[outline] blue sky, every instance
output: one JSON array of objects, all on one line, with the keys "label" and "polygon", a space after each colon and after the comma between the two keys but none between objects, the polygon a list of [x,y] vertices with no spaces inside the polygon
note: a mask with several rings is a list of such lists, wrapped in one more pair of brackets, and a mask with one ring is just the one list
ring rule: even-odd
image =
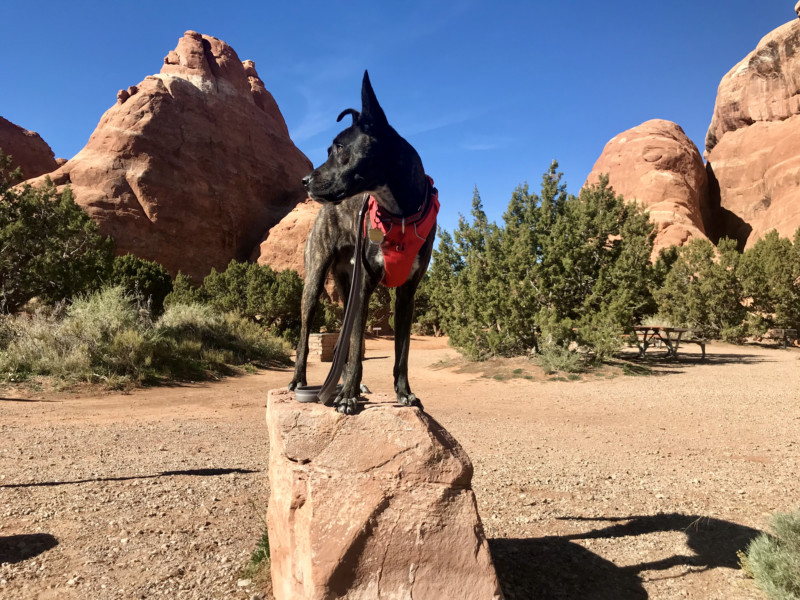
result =
[{"label": "blue sky", "polygon": [[163,58],[188,28],[229,42],[242,60],[250,59],[281,108],[294,141],[316,166],[323,161],[328,143],[341,127],[334,119],[343,108],[360,106],[360,80],[365,67],[391,124],[416,147],[441,193],[440,225],[452,230],[460,213],[469,214],[473,188],[477,185],[489,216],[499,221],[514,188],[526,179],[535,190],[552,159],[558,159],[570,192],[576,194],[608,140],[618,133],[654,117],[679,123],[702,151],[720,79],[771,30],[795,18],[793,0],[675,0],[668,2],[559,0],[515,2],[389,0],[325,2],[158,1],[36,1],[4,3],[0,25],[0,116],[41,134],[58,156],[70,158],[83,147],[103,114],[115,101],[117,92],[160,70]]}]

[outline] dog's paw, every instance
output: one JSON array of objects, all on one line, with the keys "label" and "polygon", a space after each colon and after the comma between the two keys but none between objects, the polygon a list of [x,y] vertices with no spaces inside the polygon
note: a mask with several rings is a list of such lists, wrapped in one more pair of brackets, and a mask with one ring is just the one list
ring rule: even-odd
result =
[{"label": "dog's paw", "polygon": [[424,410],[421,402],[412,392],[406,395],[400,394],[397,395],[397,400],[400,405],[405,406],[413,407],[417,407],[421,410]]},{"label": "dog's paw", "polygon": [[360,384],[360,392],[363,394],[370,394],[371,392],[369,388],[364,384]]},{"label": "dog's paw", "polygon": [[306,385],[306,382],[301,380],[294,379],[288,384],[288,388],[291,392],[292,391],[296,390],[297,387],[301,387]]},{"label": "dog's paw", "polygon": [[358,411],[358,397],[348,397],[340,396],[333,402],[337,412],[348,415],[355,415]]}]

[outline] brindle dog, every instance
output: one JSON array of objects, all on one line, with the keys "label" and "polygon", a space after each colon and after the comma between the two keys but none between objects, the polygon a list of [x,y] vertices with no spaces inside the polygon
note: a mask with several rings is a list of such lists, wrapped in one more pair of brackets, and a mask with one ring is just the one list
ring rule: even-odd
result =
[{"label": "brindle dog", "polygon": [[[352,116],[353,124],[337,135],[328,150],[328,160],[302,180],[311,198],[323,204],[306,244],[304,258],[306,276],[302,304],[302,326],[294,374],[289,389],[305,385],[309,330],[327,273],[331,272],[341,298],[349,298],[359,213],[365,193],[375,197],[380,210],[397,219],[413,216],[429,201],[432,189],[419,156],[413,147],[390,126],[372,88],[368,74],[365,70],[362,86],[362,110],[346,109],[337,117],[338,122],[347,115]],[[370,296],[384,277],[384,259],[378,243],[366,243],[363,276],[355,284],[360,290],[360,306],[351,335],[342,389],[332,401],[339,413],[353,414],[357,411],[362,377],[361,350]],[[436,230],[435,223],[417,254],[407,280],[396,288],[394,385],[398,404],[423,407],[410,388],[408,378],[408,358],[415,293],[430,260]]]}]

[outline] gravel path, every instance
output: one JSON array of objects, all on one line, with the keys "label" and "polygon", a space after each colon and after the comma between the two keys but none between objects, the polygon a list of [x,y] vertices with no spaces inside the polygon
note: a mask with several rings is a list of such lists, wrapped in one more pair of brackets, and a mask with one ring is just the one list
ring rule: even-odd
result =
[{"label": "gravel path", "polygon": [[[775,510],[796,510],[800,501],[800,351],[710,344],[705,364],[690,352],[677,364],[650,362],[654,375],[633,378],[612,370],[577,381],[549,381],[522,361],[486,364],[486,374],[460,368],[455,353],[438,339],[416,338],[411,352],[412,384],[428,410],[462,443],[475,464],[474,488],[499,575],[509,600],[528,598],[684,598],[737,600],[762,597],[738,569],[736,554],[765,524],[766,515]],[[263,422],[267,390],[287,384],[290,372],[271,371],[210,383],[105,395],[36,393],[0,388],[0,598],[266,598],[268,594],[241,574],[261,534],[268,491],[266,431]],[[391,341],[369,340],[364,381],[376,392],[391,391]],[[309,379],[322,381],[328,365],[313,365]]]}]

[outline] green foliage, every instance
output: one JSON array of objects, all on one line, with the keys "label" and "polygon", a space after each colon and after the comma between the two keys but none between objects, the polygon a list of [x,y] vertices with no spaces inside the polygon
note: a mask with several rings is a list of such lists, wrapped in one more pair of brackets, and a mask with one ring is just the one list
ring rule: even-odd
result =
[{"label": "green foliage", "polygon": [[381,285],[379,285],[370,297],[367,313],[367,318],[366,329],[370,333],[375,326],[381,327],[384,323],[393,328],[393,303],[395,295],[394,291]]},{"label": "green foliage", "polygon": [[[781,238],[774,229],[743,253],[737,268],[737,275],[741,283],[744,298],[749,299],[749,309],[754,318],[749,321],[755,333],[760,334],[773,327],[784,328],[800,328],[800,252],[789,239]],[[800,228],[794,238],[800,241]]]},{"label": "green foliage", "polygon": [[203,303],[207,301],[207,297],[203,290],[195,285],[191,277],[179,271],[172,283],[172,289],[167,295],[164,300],[164,306],[168,307],[174,304],[192,304]]},{"label": "green foliage", "polygon": [[194,379],[226,373],[229,365],[240,365],[250,361],[266,362],[287,360],[289,352],[284,343],[268,336],[258,325],[235,314],[221,314],[208,305],[170,305],[160,318],[154,322],[149,310],[119,287],[113,287],[79,298],[67,308],[41,311],[31,316],[5,317],[5,326],[13,330],[0,349],[0,380],[20,380],[33,375],[51,376],[71,382],[105,382],[111,386],[163,379]]},{"label": "green foliage", "polygon": [[526,183],[514,191],[501,227],[488,221],[477,189],[473,195],[471,223],[462,217],[452,239],[442,234],[426,290],[432,307],[424,315],[428,321],[437,321],[448,334],[453,345],[472,359],[531,353],[537,346],[537,328],[546,346],[566,348],[572,342],[590,349],[596,358],[606,358],[620,347],[620,334],[652,310],[654,304],[649,286],[652,269],[649,259],[655,234],[646,214],[634,204],[627,204],[609,188],[607,178],[583,190],[579,197],[568,195],[555,161],[543,176],[540,196],[531,193]]},{"label": "green foliage", "polygon": [[[224,272],[213,271],[205,278],[199,295],[220,312],[237,312],[243,316],[260,322],[269,330],[290,340],[296,341],[299,335],[300,325],[300,309],[302,298],[303,283],[296,271],[288,269],[277,273],[267,265],[232,261]],[[187,293],[185,285],[182,281],[181,288],[183,294]]]},{"label": "green foliage", "polygon": [[800,600],[800,511],[792,513],[777,513],[771,517],[770,526],[774,534],[762,534],[751,542],[745,553],[740,555],[743,570],[754,579],[759,588],[772,600]]},{"label": "green foliage", "polygon": [[737,277],[737,268],[740,258],[735,241],[723,238],[716,249],[708,240],[695,239],[677,251],[677,258],[664,279],[663,286],[654,292],[660,315],[675,323],[680,323],[701,332],[705,337],[717,339],[721,337],[734,342],[742,337],[747,310],[743,305],[743,289]]},{"label": "green foliage", "polygon": [[314,332],[335,332],[340,330],[343,322],[343,306],[332,302],[326,298],[320,298],[311,331]]},{"label": "green foliage", "polygon": [[165,297],[172,292],[173,286],[169,272],[160,264],[154,261],[149,261],[130,254],[114,258],[111,276],[109,282],[111,286],[120,286],[130,295],[142,298],[145,303],[149,304],[153,313],[157,315],[163,313]]},{"label": "green foliage", "polygon": [[51,304],[86,291],[98,289],[109,272],[113,256],[113,245],[110,239],[100,236],[96,225],[75,203],[69,187],[59,193],[50,181],[40,189],[24,185],[19,189],[10,187],[17,181],[18,173],[9,171],[11,159],[0,152],[0,312],[17,312],[32,298]]},{"label": "green foliage", "polygon": [[456,279],[464,266],[463,260],[456,250],[452,236],[445,230],[439,228],[437,234],[439,240],[438,249],[434,249],[430,266],[418,289],[415,300],[416,312],[416,323],[423,332],[435,335],[442,335],[446,321],[453,312],[454,304],[453,291]]}]

